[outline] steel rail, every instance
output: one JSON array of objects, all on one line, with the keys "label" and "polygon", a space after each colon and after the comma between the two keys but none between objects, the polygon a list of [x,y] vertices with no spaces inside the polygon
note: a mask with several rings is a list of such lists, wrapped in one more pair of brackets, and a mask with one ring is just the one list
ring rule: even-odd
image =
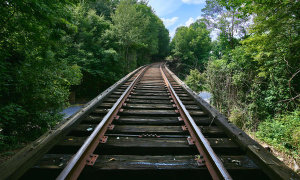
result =
[{"label": "steel rail", "polygon": [[68,163],[67,165],[62,171],[56,179],[58,180],[71,179],[77,179],[82,171],[86,164],[93,164],[95,160],[93,157],[97,157],[99,155],[94,155],[93,153],[103,137],[107,129],[111,124],[113,120],[117,117],[117,114],[130,94],[130,93],[134,88],[134,87],[141,78],[148,66],[142,69],[137,76],[128,87],[113,106],[109,111],[104,117],[101,122],[97,125],[91,135],[89,136],[81,147]]},{"label": "steel rail", "polygon": [[224,179],[228,180],[232,179],[221,161],[217,156],[211,147],[209,143],[202,133],[189,113],[174,90],[171,84],[163,71],[162,66],[160,66],[160,70],[164,80],[166,86],[176,106],[177,107],[181,117],[183,119],[186,126],[191,136],[193,142],[196,146],[200,154],[200,157],[205,159],[200,162],[201,163],[205,163],[205,164],[209,171],[213,179],[217,180],[220,179]]}]

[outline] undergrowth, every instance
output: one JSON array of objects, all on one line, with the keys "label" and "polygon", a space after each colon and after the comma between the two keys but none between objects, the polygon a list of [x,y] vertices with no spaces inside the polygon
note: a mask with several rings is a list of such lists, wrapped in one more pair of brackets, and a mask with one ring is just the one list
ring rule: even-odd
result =
[{"label": "undergrowth", "polygon": [[272,119],[268,119],[265,121],[260,123],[256,135],[258,138],[273,146],[277,149],[286,153],[292,156],[296,161],[298,164],[300,161],[300,154],[299,156],[300,148],[300,109],[298,109],[293,112],[281,115],[279,115]]}]

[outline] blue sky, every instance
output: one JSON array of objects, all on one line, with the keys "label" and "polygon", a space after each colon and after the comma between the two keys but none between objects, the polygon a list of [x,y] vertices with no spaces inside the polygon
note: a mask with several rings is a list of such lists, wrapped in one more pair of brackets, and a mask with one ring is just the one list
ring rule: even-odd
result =
[{"label": "blue sky", "polygon": [[180,26],[188,26],[201,16],[202,12],[201,13],[201,9],[205,7],[205,0],[149,0],[149,5],[153,8],[155,12],[163,21],[166,27],[169,29],[170,35],[172,37],[174,36],[176,28]]}]

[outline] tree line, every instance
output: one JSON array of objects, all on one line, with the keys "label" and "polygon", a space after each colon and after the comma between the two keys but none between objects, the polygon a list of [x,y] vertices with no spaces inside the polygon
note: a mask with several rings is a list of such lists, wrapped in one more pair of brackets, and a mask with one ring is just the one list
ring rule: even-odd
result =
[{"label": "tree line", "polygon": [[[179,27],[171,43],[171,57],[167,57],[181,70],[179,74],[191,88],[196,91],[207,90],[212,93],[212,104],[224,114],[228,116],[230,121],[246,131],[253,131],[257,137],[282,151],[286,152],[299,163],[300,139],[300,82],[300,54],[299,50],[300,44],[299,34],[300,30],[299,1],[253,1],[247,0],[239,1],[217,0],[206,0],[206,6],[202,11],[203,17],[188,27]],[[210,40],[209,33],[217,34],[216,40]]]},{"label": "tree line", "polygon": [[19,145],[24,142],[35,139],[62,119],[61,110],[68,105],[68,98],[71,90],[82,96],[87,95],[94,96],[138,66],[163,59],[169,54],[169,33],[162,22],[154,13],[145,1],[129,0],[97,0],[89,1],[55,0],[41,0],[37,1],[27,0],[22,1],[2,0],[0,8],[0,85],[0,150],[6,150]]}]

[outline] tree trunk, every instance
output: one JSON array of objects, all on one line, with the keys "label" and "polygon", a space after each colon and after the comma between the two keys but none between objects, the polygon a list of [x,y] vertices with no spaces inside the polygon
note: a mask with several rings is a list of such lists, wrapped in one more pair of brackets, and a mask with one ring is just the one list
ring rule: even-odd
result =
[{"label": "tree trunk", "polygon": [[231,35],[230,40],[231,48],[234,49],[233,35],[234,33],[234,20],[235,14],[233,10],[232,15],[232,20],[231,24],[232,24],[231,30],[231,34],[230,37]]},{"label": "tree trunk", "polygon": [[126,62],[127,72],[129,72],[129,62],[128,53],[129,49],[127,46],[126,50],[125,54],[126,52],[125,56]]}]

